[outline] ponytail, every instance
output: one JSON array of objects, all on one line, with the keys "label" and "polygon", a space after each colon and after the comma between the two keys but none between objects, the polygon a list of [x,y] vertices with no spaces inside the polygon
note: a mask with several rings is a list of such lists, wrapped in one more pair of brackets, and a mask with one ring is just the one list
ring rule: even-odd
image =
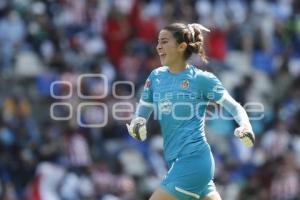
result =
[{"label": "ponytail", "polygon": [[204,44],[203,31],[208,32],[210,32],[210,30],[203,26],[203,25],[195,23],[186,25],[181,23],[174,23],[165,27],[164,30],[167,30],[171,32],[176,40],[178,44],[184,42],[187,44],[187,48],[184,54],[185,59],[189,59],[193,52],[194,53],[199,55],[203,62],[208,63],[204,47]]},{"label": "ponytail", "polygon": [[[195,24],[188,24],[188,28],[191,33],[192,37],[192,40],[187,43],[188,45],[187,52],[188,50],[191,51],[193,53],[197,54],[201,57],[202,61],[206,63],[208,62],[207,59],[204,47],[204,42],[203,31],[208,32],[210,32],[210,30],[200,24]],[[188,55],[189,57],[191,56],[189,55]]]}]

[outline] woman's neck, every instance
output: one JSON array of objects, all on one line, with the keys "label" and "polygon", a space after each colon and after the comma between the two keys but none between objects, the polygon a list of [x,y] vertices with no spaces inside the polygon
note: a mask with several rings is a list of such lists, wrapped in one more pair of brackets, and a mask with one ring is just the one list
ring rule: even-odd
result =
[{"label": "woman's neck", "polygon": [[184,60],[183,62],[176,62],[176,63],[169,66],[168,67],[170,72],[174,74],[180,73],[181,72],[185,70],[187,66],[187,64]]}]

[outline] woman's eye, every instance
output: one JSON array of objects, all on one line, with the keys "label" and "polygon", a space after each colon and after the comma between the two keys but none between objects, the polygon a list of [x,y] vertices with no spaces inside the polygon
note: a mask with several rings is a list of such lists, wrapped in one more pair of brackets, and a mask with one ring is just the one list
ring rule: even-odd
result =
[{"label": "woman's eye", "polygon": [[167,41],[159,41],[157,44],[157,45],[162,44],[167,44],[169,42]]}]

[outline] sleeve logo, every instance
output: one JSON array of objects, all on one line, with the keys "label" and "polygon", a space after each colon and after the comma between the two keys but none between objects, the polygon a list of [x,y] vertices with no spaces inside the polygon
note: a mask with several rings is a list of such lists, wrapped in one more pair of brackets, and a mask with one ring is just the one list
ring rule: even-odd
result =
[{"label": "sleeve logo", "polygon": [[150,81],[151,80],[147,79],[145,84],[144,87],[145,90],[149,90],[150,86]]}]

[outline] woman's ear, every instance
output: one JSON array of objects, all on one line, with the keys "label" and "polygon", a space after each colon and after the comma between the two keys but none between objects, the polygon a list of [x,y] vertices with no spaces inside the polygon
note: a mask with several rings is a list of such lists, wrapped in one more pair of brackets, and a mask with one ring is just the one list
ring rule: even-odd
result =
[{"label": "woman's ear", "polygon": [[187,43],[185,42],[183,42],[179,44],[177,48],[179,51],[184,52],[185,51],[187,47]]}]

